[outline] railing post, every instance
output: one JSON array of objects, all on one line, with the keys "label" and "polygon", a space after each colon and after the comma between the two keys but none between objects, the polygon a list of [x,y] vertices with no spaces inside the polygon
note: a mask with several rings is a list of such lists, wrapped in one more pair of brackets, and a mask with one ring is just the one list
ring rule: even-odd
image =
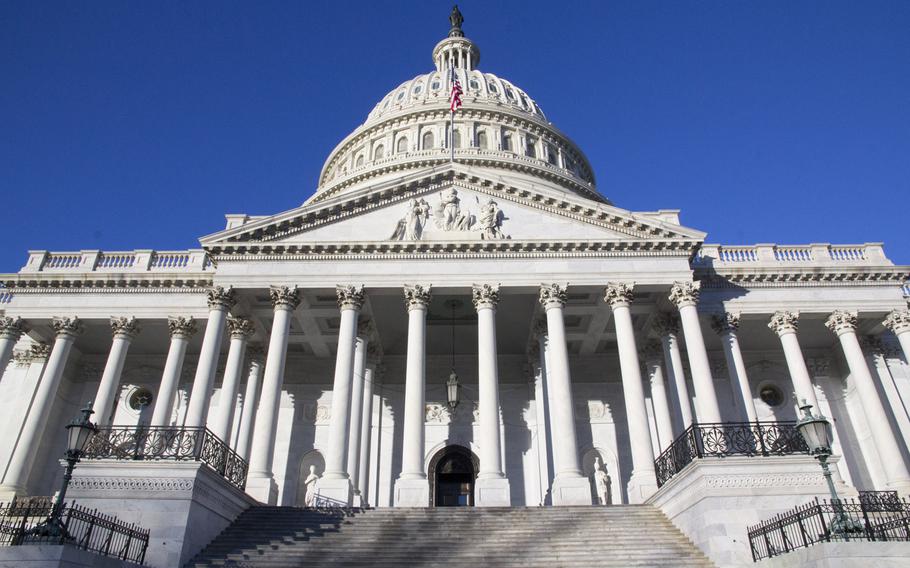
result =
[{"label": "railing post", "polygon": [[815,499],[815,505],[820,521],[822,530],[824,531],[824,537],[823,537],[826,542],[830,542],[830,531],[829,526],[825,519],[823,512],[822,507],[817,497]]}]

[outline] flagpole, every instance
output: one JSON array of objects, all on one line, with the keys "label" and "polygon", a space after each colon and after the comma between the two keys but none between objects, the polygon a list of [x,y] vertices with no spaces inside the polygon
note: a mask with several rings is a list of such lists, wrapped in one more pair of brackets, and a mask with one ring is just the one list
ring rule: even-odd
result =
[{"label": "flagpole", "polygon": [[[455,151],[454,142],[454,123],[455,111],[454,106],[451,105],[450,134],[451,164],[454,164]],[[451,75],[450,77],[452,85],[451,89],[454,89],[455,79],[455,74],[454,65],[451,68]]]}]

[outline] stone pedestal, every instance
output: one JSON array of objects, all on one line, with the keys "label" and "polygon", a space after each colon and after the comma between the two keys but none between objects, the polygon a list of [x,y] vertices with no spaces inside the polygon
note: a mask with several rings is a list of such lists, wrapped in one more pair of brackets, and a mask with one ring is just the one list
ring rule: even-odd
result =
[{"label": "stone pedestal", "polygon": [[859,566],[865,566],[877,568],[906,568],[910,555],[910,542],[883,542],[851,541],[849,542],[823,542],[764,560],[754,565],[760,568],[851,568]]},{"label": "stone pedestal", "polygon": [[[829,492],[817,460],[808,456],[792,456],[707,458],[694,460],[662,486],[646,503],[655,505],[717,565],[726,568],[754,566],[746,532],[748,527],[817,497],[828,498]],[[829,462],[840,497],[857,497],[856,490],[845,485],[838,475],[836,465],[839,458],[832,456]]]},{"label": "stone pedestal", "polygon": [[476,479],[474,490],[475,506],[480,507],[507,507],[511,506],[510,487],[509,480],[504,477],[499,478],[495,477],[481,478]]},{"label": "stone pedestal", "polygon": [[588,478],[580,476],[579,477],[569,476],[561,477],[557,476],[553,483],[551,491],[552,502],[554,506],[593,505],[590,482]]},{"label": "stone pedestal", "polygon": [[394,502],[396,507],[429,507],[429,483],[427,479],[423,478],[400,478],[395,482],[394,495]]},{"label": "stone pedestal", "polygon": [[206,465],[198,462],[176,462],[172,461],[150,462],[83,461],[76,467],[67,497],[82,506],[97,509],[103,513],[115,515],[121,521],[138,524],[151,531],[145,564],[153,568],[170,568],[184,565],[247,508],[257,504],[250,496],[230,484]]},{"label": "stone pedestal", "polygon": [[353,503],[353,487],[349,478],[333,478],[323,477],[317,481],[316,490],[316,506],[329,506],[350,507]]},{"label": "stone pedestal", "polygon": [[0,568],[139,568],[141,565],[88,551],[69,545],[26,545],[22,546],[8,546],[0,547]]},{"label": "stone pedestal", "polygon": [[273,477],[255,476],[251,474],[248,477],[245,490],[248,495],[263,504],[268,505],[277,503],[278,493],[278,487],[276,482]]},{"label": "stone pedestal", "polygon": [[653,470],[646,470],[641,472],[633,472],[627,486],[628,500],[629,504],[640,504],[646,502],[647,499],[657,491],[656,479]]}]

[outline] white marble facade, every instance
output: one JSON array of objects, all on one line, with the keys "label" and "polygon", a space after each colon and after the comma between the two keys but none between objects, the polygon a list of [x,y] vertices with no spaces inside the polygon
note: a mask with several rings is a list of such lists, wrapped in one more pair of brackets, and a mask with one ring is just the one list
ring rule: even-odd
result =
[{"label": "white marble facade", "polygon": [[[703,243],[706,233],[681,225],[679,211],[627,212],[598,191],[583,151],[546,120],[538,104],[512,84],[476,69],[481,55],[473,42],[456,33],[440,42],[432,53],[436,69],[391,91],[327,159],[314,195],[295,209],[267,216],[227,215],[226,230],[200,238],[201,248],[184,251],[32,251],[20,272],[0,275],[0,414],[2,496],[51,494],[59,482],[64,426],[89,399],[101,424],[205,425],[251,462],[247,493],[263,502],[302,506],[309,466],[316,465],[324,496],[381,507],[428,503],[432,460],[449,445],[469,448],[479,465],[475,505],[590,504],[594,459],[600,457],[610,477],[611,503],[643,502],[656,491],[653,460],[691,423],[794,420],[797,398],[807,398],[835,422],[839,476],[852,488],[909,491],[910,316],[906,284],[910,268],[890,263],[881,244],[724,246]],[[454,163],[450,158],[449,65],[465,88],[464,106],[455,116]],[[460,405],[453,411],[446,405],[445,382],[454,367],[462,384]]]}]

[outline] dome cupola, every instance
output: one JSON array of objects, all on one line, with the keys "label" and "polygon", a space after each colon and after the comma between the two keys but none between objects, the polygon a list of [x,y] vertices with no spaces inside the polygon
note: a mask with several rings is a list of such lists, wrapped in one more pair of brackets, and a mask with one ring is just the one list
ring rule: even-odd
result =
[{"label": "dome cupola", "polygon": [[452,26],[447,37],[438,43],[433,51],[433,59],[437,71],[441,72],[450,69],[460,69],[470,71],[476,68],[480,61],[480,51],[471,40],[465,37],[461,27],[464,20],[456,4],[452,10],[449,19]]}]

